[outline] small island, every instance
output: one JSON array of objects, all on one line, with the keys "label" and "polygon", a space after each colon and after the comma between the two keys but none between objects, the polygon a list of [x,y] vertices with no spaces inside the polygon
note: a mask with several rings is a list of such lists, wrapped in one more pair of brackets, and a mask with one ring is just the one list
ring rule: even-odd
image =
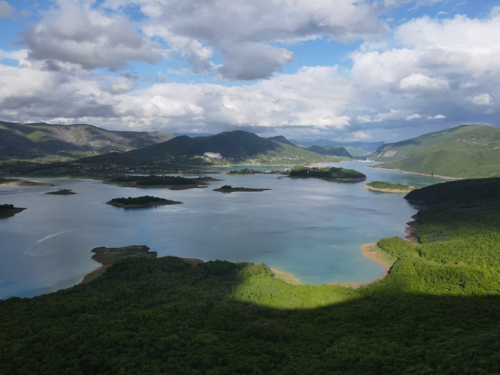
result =
[{"label": "small island", "polygon": [[162,198],[150,196],[140,196],[142,197],[115,198],[105,203],[116,207],[131,208],[137,208],[152,207],[161,205],[165,205],[182,204],[182,202],[170,200]]},{"label": "small island", "polygon": [[57,191],[52,192],[48,192],[44,194],[51,195],[64,195],[62,196],[69,195],[73,195],[78,194],[69,189],[62,189]]},{"label": "small island", "polygon": [[235,175],[245,175],[264,174],[285,174],[285,172],[277,170],[266,171],[244,168],[245,169],[233,170],[229,171],[228,174]]},{"label": "small island", "polygon": [[25,208],[18,208],[11,204],[0,204],[0,219],[11,217],[18,213],[22,212],[23,211],[27,209]]},{"label": "small island", "polygon": [[381,181],[372,181],[362,186],[363,188],[374,191],[389,193],[408,193],[416,189],[419,189],[419,186],[413,185],[407,185],[396,183],[397,184]]},{"label": "small island", "polygon": [[210,177],[201,176],[197,178],[187,178],[179,176],[154,175],[144,176],[127,176],[129,175],[116,178],[103,182],[109,184],[117,184],[125,187],[148,188],[168,188],[172,190],[178,190],[196,188],[202,188],[207,186],[209,181],[219,181]]},{"label": "small island", "polygon": [[0,178],[0,185],[13,186],[39,186],[52,187],[55,185],[48,183],[44,183],[33,181],[18,179],[4,178]]},{"label": "small island", "polygon": [[367,176],[362,173],[355,170],[342,168],[332,167],[316,167],[296,166],[289,171],[288,176],[294,178],[316,178],[323,179],[329,181],[354,182],[366,180]]},{"label": "small island", "polygon": [[128,258],[139,257],[157,258],[157,252],[150,252],[149,247],[142,245],[133,245],[119,248],[111,248],[101,247],[95,248],[91,251],[96,254],[92,255],[92,260],[101,263],[101,267],[86,275],[82,280],[81,284],[87,283],[95,279],[103,274],[109,266],[120,260]]},{"label": "small island", "polygon": [[268,190],[272,190],[270,189],[257,189],[251,188],[237,187],[233,187],[229,185],[225,185],[220,188],[214,189],[213,191],[221,192],[222,193],[241,192],[260,192]]}]

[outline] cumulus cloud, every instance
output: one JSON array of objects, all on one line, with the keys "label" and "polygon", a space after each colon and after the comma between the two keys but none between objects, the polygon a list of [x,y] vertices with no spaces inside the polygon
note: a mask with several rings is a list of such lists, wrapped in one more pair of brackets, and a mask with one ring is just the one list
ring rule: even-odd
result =
[{"label": "cumulus cloud", "polygon": [[481,94],[473,96],[471,99],[473,104],[481,106],[487,105],[491,105],[492,103],[492,99],[490,95],[486,93],[485,94]]},{"label": "cumulus cloud", "polygon": [[399,89],[403,92],[410,93],[424,93],[431,92],[444,91],[449,88],[449,84],[447,80],[442,78],[431,78],[425,75],[419,73],[415,73],[401,79],[398,85]]},{"label": "cumulus cloud", "polygon": [[5,18],[10,17],[12,17],[14,13],[14,9],[10,4],[5,1],[0,1],[0,18],[5,17]]},{"label": "cumulus cloud", "polygon": [[122,16],[115,16],[109,17],[95,10],[84,4],[79,4],[70,0],[58,0],[59,7],[48,14],[42,21],[31,26],[23,34],[21,43],[29,47],[29,59],[40,60],[67,62],[79,65],[86,69],[105,68],[114,70],[125,67],[130,60],[139,61],[145,61],[152,64],[158,61],[160,57],[159,46],[137,32],[131,22]]},{"label": "cumulus cloud", "polygon": [[[294,60],[292,53],[283,48],[277,48],[273,43],[289,44],[318,38],[327,35],[331,40],[344,41],[360,39],[370,40],[389,31],[388,26],[378,18],[381,11],[378,6],[365,1],[345,0],[282,0],[278,1],[258,0],[251,1],[241,0],[208,1],[202,0],[185,0],[181,2],[174,2],[159,0],[108,0],[103,4],[111,9],[121,9],[130,4],[138,4],[152,25],[146,32],[159,34],[170,46],[172,50],[183,52],[195,71],[200,70],[198,65],[201,61],[205,71],[213,70],[214,66],[207,63],[211,56],[201,56],[188,45],[192,40],[202,44],[194,49],[206,48],[208,52],[215,48],[222,54],[223,66],[217,69],[223,78],[249,80],[266,78],[281,70],[283,65]],[[190,56],[195,60],[189,61]]]},{"label": "cumulus cloud", "polygon": [[136,83],[136,77],[124,75],[118,77],[110,76],[96,76],[83,69],[78,70],[69,75],[64,71],[50,71],[42,68],[42,63],[20,68],[0,64],[0,81],[4,86],[0,93],[0,117],[17,121],[35,121],[57,119],[61,122],[87,122],[110,127],[127,127],[134,130],[157,129],[168,131],[187,131],[191,128],[202,129],[206,131],[239,127],[312,127],[341,130],[349,126],[350,118],[345,111],[354,94],[354,84],[338,76],[336,67],[322,67],[304,68],[295,74],[281,75],[249,85],[231,87],[215,84],[158,83],[146,89],[135,91],[133,96],[127,93]]},{"label": "cumulus cloud", "polygon": [[411,121],[416,119],[420,119],[423,117],[419,114],[413,114],[411,115],[410,115],[406,117],[406,121]]},{"label": "cumulus cloud", "polygon": [[266,78],[277,72],[281,71],[284,64],[294,61],[293,53],[283,48],[277,48],[266,44],[258,43],[243,43],[236,45],[225,45],[222,49],[222,56],[226,62],[223,66],[218,69],[218,72],[224,77],[231,80],[252,80]]},{"label": "cumulus cloud", "polygon": [[372,118],[368,115],[359,115],[361,116],[357,116],[356,119],[359,123],[370,123],[372,122]]}]

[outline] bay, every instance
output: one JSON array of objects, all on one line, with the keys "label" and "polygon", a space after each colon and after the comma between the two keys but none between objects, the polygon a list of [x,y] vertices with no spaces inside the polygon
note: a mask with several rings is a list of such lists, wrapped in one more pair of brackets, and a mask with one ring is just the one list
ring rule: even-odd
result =
[{"label": "bay", "polygon": [[[30,297],[79,284],[84,275],[101,266],[91,259],[91,249],[101,246],[116,247],[131,245],[147,245],[160,256],[168,255],[198,258],[206,261],[218,259],[239,262],[265,263],[270,267],[293,273],[303,283],[312,284],[356,282],[365,283],[382,276],[385,268],[362,256],[361,245],[376,241],[383,237],[404,236],[406,224],[416,212],[415,208],[403,199],[403,194],[378,193],[361,188],[365,182],[353,183],[330,182],[317,179],[300,179],[280,178],[276,175],[240,175],[212,174],[223,181],[212,182],[208,188],[172,191],[167,189],[136,189],[104,184],[100,181],[44,178],[39,181],[53,183],[55,187],[26,187],[0,186],[0,204],[9,203],[28,209],[13,217],[0,220],[0,299],[13,296]],[[367,168],[374,163],[358,162],[340,163],[343,168],[353,168],[366,174],[369,180],[379,180],[424,186],[443,181],[437,178],[393,171]],[[115,197],[136,197],[143,195],[151,195],[185,202],[181,205],[129,210],[109,206],[104,203]],[[226,184],[234,187],[265,188],[272,189],[264,192],[246,192],[223,194],[212,190]],[[56,196],[44,194],[59,188],[72,189],[78,195]],[[236,168],[220,168],[221,172]]]}]

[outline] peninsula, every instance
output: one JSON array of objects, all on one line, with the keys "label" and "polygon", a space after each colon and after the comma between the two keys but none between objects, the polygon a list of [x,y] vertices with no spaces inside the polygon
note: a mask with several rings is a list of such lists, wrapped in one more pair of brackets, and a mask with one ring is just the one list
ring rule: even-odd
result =
[{"label": "peninsula", "polygon": [[123,176],[112,179],[113,180],[103,181],[107,184],[116,184],[125,187],[148,188],[168,188],[172,190],[178,190],[207,187],[209,181],[217,181],[216,179],[209,177],[201,176],[197,178],[187,178],[179,176],[153,175],[147,176]]},{"label": "peninsula", "polygon": [[48,183],[43,183],[35,181],[32,181],[20,179],[0,178],[0,185],[13,186],[41,186],[52,187],[55,185]]},{"label": "peninsula", "polygon": [[103,274],[109,266],[113,265],[116,262],[128,258],[157,258],[157,252],[150,252],[149,247],[142,245],[132,245],[127,247],[113,248],[99,247],[92,250],[93,253],[92,260],[101,263],[101,267],[86,275],[82,280],[81,284],[87,283],[95,279]]},{"label": "peninsula", "polygon": [[416,189],[419,189],[419,186],[413,185],[406,185],[398,183],[395,184],[393,183],[381,181],[373,181],[361,186],[364,188],[370,190],[379,192],[392,193],[408,193]]},{"label": "peninsula", "polygon": [[331,181],[336,181],[353,182],[366,180],[367,176],[362,173],[355,170],[342,168],[332,167],[316,167],[296,166],[289,171],[289,177],[296,178],[317,178],[326,180]]},{"label": "peninsula", "polygon": [[115,198],[105,203],[116,207],[131,208],[137,208],[152,207],[161,205],[165,205],[182,204],[182,202],[170,200],[162,198],[150,196],[144,196],[139,197],[131,198],[133,197],[123,198]]},{"label": "peninsula", "polygon": [[22,212],[22,211],[26,210],[26,208],[22,208],[14,207],[14,205],[10,204],[0,204],[0,219],[11,217],[18,213]]},{"label": "peninsula", "polygon": [[272,190],[270,189],[259,189],[251,188],[237,187],[233,187],[229,185],[225,185],[220,188],[214,189],[213,191],[221,192],[222,193],[241,192],[260,192],[268,190]]}]

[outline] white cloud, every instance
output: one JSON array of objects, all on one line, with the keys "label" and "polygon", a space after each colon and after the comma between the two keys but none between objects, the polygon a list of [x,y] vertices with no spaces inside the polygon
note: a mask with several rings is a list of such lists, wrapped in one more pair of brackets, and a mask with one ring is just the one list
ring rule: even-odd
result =
[{"label": "white cloud", "polygon": [[473,104],[482,106],[485,105],[491,105],[492,103],[492,99],[490,95],[486,93],[484,94],[480,94],[472,97],[471,99]]},{"label": "white cloud", "polygon": [[0,18],[5,17],[5,18],[10,17],[12,17],[14,13],[14,9],[10,4],[5,1],[0,1]]},{"label": "white cloud", "polygon": [[399,89],[403,92],[410,93],[421,93],[443,91],[449,89],[449,84],[447,80],[442,78],[431,78],[425,75],[418,73],[414,73],[402,79],[401,80],[398,85]]},{"label": "white cloud", "polygon": [[410,115],[406,117],[406,121],[411,121],[416,119],[420,119],[423,117],[419,114],[413,114],[411,115]]},{"label": "white cloud", "polygon": [[437,115],[431,118],[434,119],[444,119],[447,117],[445,116],[440,114],[438,115]]},{"label": "white cloud", "polygon": [[380,113],[375,117],[374,122],[383,122],[383,121],[399,119],[401,118],[401,111],[399,110],[392,109],[387,113]]},{"label": "white cloud", "polygon": [[139,91],[135,91],[133,96],[127,93],[135,84],[135,77],[95,76],[82,69],[74,71],[69,75],[64,71],[53,71],[41,70],[42,63],[22,68],[0,65],[0,82],[3,86],[0,92],[0,117],[17,121],[37,121],[57,118],[61,123],[87,122],[110,127],[126,127],[136,130],[155,128],[170,131],[181,131],[191,127],[208,131],[212,128],[224,129],[244,126],[277,127],[298,127],[302,126],[342,130],[350,125],[350,117],[345,113],[349,102],[353,99],[354,85],[337,74],[337,69],[330,67],[303,68],[297,74],[281,75],[250,85],[228,87],[215,84],[196,84],[160,83]]},{"label": "white cloud", "polygon": [[[250,80],[270,77],[275,73],[281,71],[283,65],[293,61],[293,53],[284,48],[279,48],[273,43],[280,43],[284,46],[325,36],[338,41],[347,41],[361,39],[370,40],[389,31],[388,26],[379,18],[380,8],[368,1],[342,0],[225,0],[217,1],[195,0],[185,0],[178,2],[159,0],[108,0],[103,4],[111,9],[119,9],[130,4],[138,4],[143,13],[149,17],[149,22],[156,31],[169,45],[172,51],[179,51],[186,54],[189,62],[195,71],[213,71],[214,66],[206,65],[211,56],[204,56],[201,60],[198,53],[189,45],[192,41],[200,43],[195,49],[219,50],[224,64],[217,70],[224,78]],[[201,70],[197,64],[203,62]],[[192,62],[188,57],[195,57]]]},{"label": "white cloud", "polygon": [[95,10],[84,4],[77,5],[74,1],[58,0],[59,8],[49,13],[42,21],[31,26],[23,34],[22,43],[30,49],[29,58],[36,60],[42,60],[76,64],[88,69],[93,69],[102,67],[114,70],[125,67],[130,60],[143,61],[153,64],[160,59],[160,49],[158,45],[137,32],[131,22],[121,16],[108,16]]},{"label": "white cloud", "polygon": [[368,115],[357,116],[357,118],[356,118],[359,123],[370,123],[372,122],[372,118]]},{"label": "white cloud", "polygon": [[357,131],[353,133],[353,138],[356,140],[365,140],[372,139],[372,137],[370,135],[363,131]]}]

